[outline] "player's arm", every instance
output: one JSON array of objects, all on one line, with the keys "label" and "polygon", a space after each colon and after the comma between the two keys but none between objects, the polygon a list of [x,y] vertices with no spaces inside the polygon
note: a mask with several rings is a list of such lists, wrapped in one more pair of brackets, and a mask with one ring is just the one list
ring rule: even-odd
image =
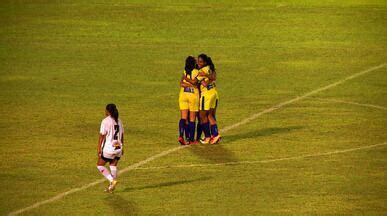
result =
[{"label": "player's arm", "polygon": [[121,137],[122,149],[122,156],[124,153],[124,136],[123,132]]},{"label": "player's arm", "polygon": [[102,144],[106,137],[106,135],[104,135],[100,134],[99,137],[98,145],[97,150],[98,156],[100,157],[102,153]]},{"label": "player's arm", "polygon": [[197,78],[191,79],[187,78],[189,77],[184,77],[184,80],[188,82],[193,86],[196,86],[198,82],[198,79]]},{"label": "player's arm", "polygon": [[203,72],[200,72],[206,75],[204,76],[208,78],[208,81],[204,81],[204,79],[201,83],[201,85],[203,85],[205,87],[209,84],[215,81],[216,81],[216,72],[213,72],[209,74],[207,74]]},{"label": "player's arm", "polygon": [[189,83],[182,82],[181,81],[180,86],[184,88],[187,87],[193,87],[193,85]]},{"label": "player's arm", "polygon": [[183,81],[185,77],[184,75],[183,75],[180,81],[180,86],[184,88],[187,87],[192,87],[194,86],[190,83],[183,82]]},{"label": "player's arm", "polygon": [[199,76],[203,76],[208,78],[211,82],[214,81],[216,81],[216,72],[211,72],[213,73],[208,74],[202,71],[199,73]]},{"label": "player's arm", "polygon": [[211,82],[216,81],[216,71],[212,72],[211,75],[210,73],[208,77]]}]

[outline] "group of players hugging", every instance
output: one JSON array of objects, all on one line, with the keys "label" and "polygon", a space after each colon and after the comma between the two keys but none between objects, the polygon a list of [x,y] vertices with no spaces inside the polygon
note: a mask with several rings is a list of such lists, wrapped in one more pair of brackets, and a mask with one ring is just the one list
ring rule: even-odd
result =
[{"label": "group of players hugging", "polygon": [[[211,58],[205,54],[201,54],[196,58],[190,55],[186,58],[184,71],[180,83],[179,105],[181,113],[181,118],[179,122],[179,136],[178,140],[181,145],[199,144],[199,142],[203,144],[215,144],[221,141],[221,136],[219,133],[216,120],[216,111],[219,100],[219,96],[216,87],[216,73],[215,66]],[[196,118],[198,118],[198,122],[196,126]],[[204,138],[202,138],[202,134],[204,134]]]}]

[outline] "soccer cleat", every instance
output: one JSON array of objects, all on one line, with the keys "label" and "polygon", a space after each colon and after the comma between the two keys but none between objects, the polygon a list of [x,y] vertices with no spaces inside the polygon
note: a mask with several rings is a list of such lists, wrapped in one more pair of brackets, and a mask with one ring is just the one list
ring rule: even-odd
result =
[{"label": "soccer cleat", "polygon": [[219,142],[220,142],[221,138],[221,137],[218,133],[218,135],[212,138],[210,142],[210,144],[215,144]]},{"label": "soccer cleat", "polygon": [[210,137],[206,138],[204,140],[200,140],[201,143],[204,144],[209,144],[211,139]]},{"label": "soccer cleat", "polygon": [[105,188],[104,192],[109,193],[110,191],[110,183],[107,188]]},{"label": "soccer cleat", "polygon": [[117,184],[118,183],[117,180],[113,180],[110,184],[108,190],[108,192],[112,193],[114,191]]},{"label": "soccer cleat", "polygon": [[195,140],[196,141],[189,141],[189,145],[195,145],[199,144],[199,142]]},{"label": "soccer cleat", "polygon": [[187,145],[187,144],[184,139],[183,137],[179,137],[178,142],[182,145]]}]

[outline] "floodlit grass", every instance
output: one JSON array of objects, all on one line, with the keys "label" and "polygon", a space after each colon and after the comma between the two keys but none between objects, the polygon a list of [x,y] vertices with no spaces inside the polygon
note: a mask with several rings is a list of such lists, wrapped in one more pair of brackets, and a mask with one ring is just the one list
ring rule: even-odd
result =
[{"label": "floodlit grass", "polygon": [[[221,99],[217,116],[220,128],[234,124],[251,115],[364,70],[387,62],[387,4],[383,1],[276,1],[151,1],[50,1],[0,2],[0,136],[0,184],[0,214],[6,214],[102,178],[95,167],[98,129],[107,103],[117,103],[126,133],[126,151],[118,167],[122,168],[177,146],[178,102],[178,83],[186,56],[204,52],[212,56],[218,70],[218,89]],[[385,110],[320,100],[335,99],[387,107],[387,68],[385,67],[262,116],[254,121],[226,133],[221,144],[214,146],[194,146],[183,149],[146,164],[151,169],[135,170],[121,175],[119,185],[114,195],[103,193],[103,184],[79,192],[25,213],[26,215],[187,214],[203,215],[306,214],[386,214],[386,150],[385,146],[339,154],[265,163],[214,166],[210,164],[244,161],[257,161],[321,153],[387,142],[387,119]],[[207,164],[209,166],[155,169],[151,167],[185,165],[189,164]]]}]

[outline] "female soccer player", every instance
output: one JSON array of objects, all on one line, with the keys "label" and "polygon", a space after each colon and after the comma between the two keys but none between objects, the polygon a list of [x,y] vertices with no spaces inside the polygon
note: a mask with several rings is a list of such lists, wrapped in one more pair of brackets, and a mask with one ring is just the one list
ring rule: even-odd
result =
[{"label": "female soccer player", "polygon": [[[181,113],[181,118],[179,122],[179,138],[178,140],[181,145],[191,144],[195,144],[194,138],[195,132],[195,121],[196,117],[199,107],[199,90],[197,86],[197,80],[196,78],[198,74],[198,70],[196,68],[196,61],[194,57],[188,56],[185,62],[185,69],[182,76],[180,84],[179,105]],[[183,137],[185,130],[188,130],[188,143],[186,143]],[[187,126],[188,117],[189,115],[189,121]]]},{"label": "female soccer player", "polygon": [[[103,119],[101,125],[100,129],[100,133],[97,151],[98,153],[97,169],[99,170],[110,183],[108,187],[105,191],[112,193],[117,185],[117,164],[119,160],[123,153],[124,134],[124,130],[123,125],[120,119],[118,118],[119,114],[115,104],[107,104],[105,112],[106,118]],[[110,166],[110,171],[104,166],[108,161]]]},{"label": "female soccer player", "polygon": [[215,67],[210,57],[204,54],[198,55],[198,61],[199,73],[198,80],[200,84],[200,89],[201,93],[200,100],[200,112],[199,112],[201,124],[206,138],[202,142],[204,145],[209,143],[214,144],[220,141],[221,137],[218,131],[217,123],[215,118],[215,114],[219,99],[219,96],[215,86],[216,74]]}]

